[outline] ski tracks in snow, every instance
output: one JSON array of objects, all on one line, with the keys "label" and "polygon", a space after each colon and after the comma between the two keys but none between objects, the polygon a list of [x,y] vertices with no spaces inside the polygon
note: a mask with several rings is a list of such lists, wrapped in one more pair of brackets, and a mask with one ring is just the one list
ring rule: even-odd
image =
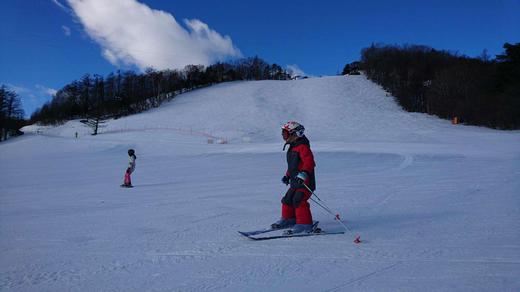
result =
[{"label": "ski tracks in snow", "polygon": [[331,289],[323,291],[325,292],[340,291],[347,286],[348,286],[354,283],[368,279],[368,278],[394,268],[398,265],[402,263],[401,262],[397,262],[390,265],[386,266],[385,266],[372,272],[365,274],[359,277],[354,278],[343,284],[337,286]]}]

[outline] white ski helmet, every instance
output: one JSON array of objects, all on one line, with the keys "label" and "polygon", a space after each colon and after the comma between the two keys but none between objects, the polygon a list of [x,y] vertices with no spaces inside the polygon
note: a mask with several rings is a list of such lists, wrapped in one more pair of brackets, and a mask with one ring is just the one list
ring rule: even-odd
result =
[{"label": "white ski helmet", "polygon": [[299,137],[302,137],[304,134],[304,130],[305,130],[304,126],[294,121],[289,121],[282,126],[282,131],[287,131],[289,135],[295,135]]}]

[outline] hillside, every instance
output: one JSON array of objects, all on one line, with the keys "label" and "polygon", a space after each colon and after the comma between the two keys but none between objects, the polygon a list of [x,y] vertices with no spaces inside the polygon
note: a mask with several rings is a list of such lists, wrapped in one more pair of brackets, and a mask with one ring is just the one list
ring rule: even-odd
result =
[{"label": "hillside", "polygon": [[[0,145],[0,290],[47,291],[288,291],[514,291],[520,289],[520,197],[520,132],[454,125],[431,116],[403,112],[383,90],[362,76],[336,76],[292,81],[263,81],[226,83],[180,95],[159,108],[140,114],[109,121],[99,136],[94,136],[77,120],[58,127],[27,126],[25,135]],[[279,217],[281,196],[287,188],[279,181],[286,169],[279,126],[288,120],[296,120],[304,124],[316,158],[317,194],[332,208],[341,214],[345,222],[364,241],[358,245],[352,243],[352,234],[255,242],[243,238],[235,231],[257,229],[267,226]],[[135,188],[120,189],[129,147],[137,151],[137,168],[132,177]],[[311,203],[314,218],[324,230],[339,231],[343,228],[318,206]],[[208,138],[224,141],[228,144],[208,144]]]}]

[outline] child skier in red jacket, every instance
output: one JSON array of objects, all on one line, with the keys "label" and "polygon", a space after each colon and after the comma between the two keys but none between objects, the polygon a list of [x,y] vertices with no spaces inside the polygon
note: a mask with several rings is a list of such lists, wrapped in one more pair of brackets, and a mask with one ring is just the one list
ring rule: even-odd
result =
[{"label": "child skier in red jacket", "polygon": [[282,215],[280,220],[270,226],[275,229],[293,227],[288,233],[294,233],[311,232],[313,224],[312,216],[308,200],[312,194],[303,184],[307,185],[313,192],[315,189],[315,176],[314,172],[315,164],[309,141],[304,134],[304,126],[294,121],[290,121],[282,126],[282,136],[285,141],[284,150],[288,144],[287,159],[288,167],[285,175],[282,179],[282,182],[291,186],[282,199]]}]

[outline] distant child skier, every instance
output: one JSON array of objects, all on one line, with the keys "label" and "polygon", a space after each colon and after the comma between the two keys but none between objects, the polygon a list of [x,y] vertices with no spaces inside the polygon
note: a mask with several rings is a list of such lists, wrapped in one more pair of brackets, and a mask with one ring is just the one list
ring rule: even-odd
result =
[{"label": "distant child skier", "polygon": [[133,149],[129,149],[128,151],[129,159],[129,163],[127,168],[125,172],[124,181],[124,183],[120,186],[125,187],[133,187],[131,183],[131,174],[134,172],[136,164],[136,157],[135,152]]},{"label": "distant child skier", "polygon": [[287,159],[288,167],[285,175],[282,179],[282,183],[291,186],[282,199],[282,210],[281,219],[270,226],[277,229],[292,227],[287,233],[293,233],[293,234],[312,231],[313,222],[309,203],[307,202],[312,193],[302,184],[304,184],[314,191],[315,189],[315,176],[314,172],[315,164],[309,141],[304,134],[304,126],[294,121],[290,121],[282,126],[282,136],[285,141],[284,150],[288,144]]}]

